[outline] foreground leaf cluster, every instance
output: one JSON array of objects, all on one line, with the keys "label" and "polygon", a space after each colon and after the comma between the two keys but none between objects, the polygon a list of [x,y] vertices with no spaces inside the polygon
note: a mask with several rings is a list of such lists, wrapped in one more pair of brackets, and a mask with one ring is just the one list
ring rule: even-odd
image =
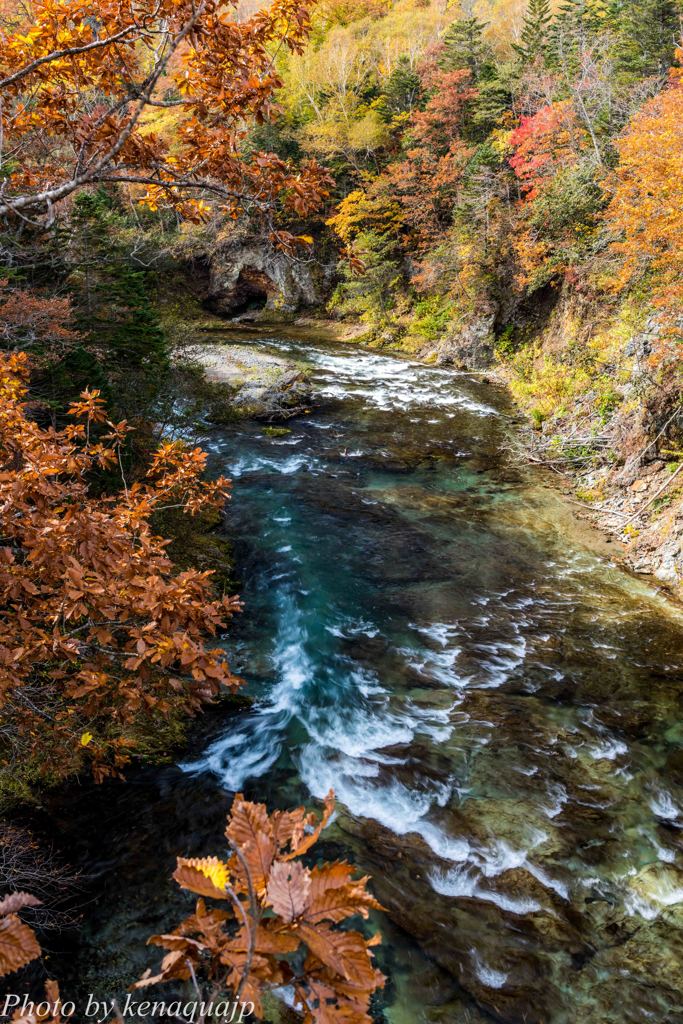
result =
[{"label": "foreground leaf cluster", "polygon": [[[385,983],[373,962],[371,948],[378,943],[378,935],[368,940],[358,931],[337,927],[356,915],[367,919],[370,909],[382,909],[367,888],[368,877],[354,879],[354,868],[346,862],[321,863],[309,869],[300,859],[317,841],[332,812],[335,799],[329,793],[321,820],[303,810],[267,812],[265,805],[246,801],[242,795],[236,795],[225,831],[230,853],[225,860],[214,857],[195,859],[179,858],[174,877],[180,886],[200,896],[194,912],[172,932],[152,937],[149,941],[167,950],[158,974],[147,973],[135,987],[143,987],[177,979],[205,983],[210,996],[230,990],[239,999],[253,1003],[256,1016],[262,1015],[264,991],[286,988],[293,990],[293,1003],[309,1024],[370,1024],[369,1001],[373,992]],[[208,906],[207,899],[220,901],[220,906]]]}]

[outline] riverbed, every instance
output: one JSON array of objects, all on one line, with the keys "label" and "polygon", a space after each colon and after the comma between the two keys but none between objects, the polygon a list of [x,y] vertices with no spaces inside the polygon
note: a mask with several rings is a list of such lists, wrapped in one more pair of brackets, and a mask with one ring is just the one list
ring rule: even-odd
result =
[{"label": "riverbed", "polygon": [[306,364],[320,403],[279,435],[245,420],[210,431],[211,468],[234,479],[229,524],[240,572],[245,611],[226,643],[255,703],[249,712],[212,719],[211,732],[175,766],[148,771],[100,801],[101,835],[80,837],[82,862],[99,878],[100,896],[77,953],[83,985],[109,973],[121,980],[139,965],[141,936],[176,922],[179,908],[165,869],[174,853],[220,852],[220,820],[236,790],[280,807],[316,802],[334,787],[339,807],[320,852],[353,857],[388,911],[375,920],[386,936],[379,962],[390,979],[376,1018],[389,1024],[502,1021],[511,1024],[616,1024],[683,1021],[683,724],[683,615],[654,588],[624,572],[576,519],[568,502],[505,453],[515,418],[504,391],[471,376],[346,346],[273,336],[258,340],[264,354]]}]

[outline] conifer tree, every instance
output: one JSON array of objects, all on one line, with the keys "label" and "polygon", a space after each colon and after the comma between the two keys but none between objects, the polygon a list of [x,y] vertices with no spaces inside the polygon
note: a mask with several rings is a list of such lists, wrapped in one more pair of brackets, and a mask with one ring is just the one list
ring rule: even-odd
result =
[{"label": "conifer tree", "polygon": [[529,0],[528,6],[523,23],[519,43],[513,46],[514,50],[525,63],[529,63],[539,58],[546,60],[549,50],[551,25],[553,19],[549,0]]},{"label": "conifer tree", "polygon": [[619,68],[634,78],[665,75],[673,62],[675,48],[681,37],[683,14],[683,4],[676,0],[617,0],[618,7],[615,13],[617,39],[615,47],[615,55]]},{"label": "conifer tree", "polygon": [[555,61],[565,66],[574,64],[578,55],[601,33],[615,27],[614,4],[607,0],[564,0],[553,21],[549,51]]},{"label": "conifer tree", "polygon": [[401,56],[389,76],[377,105],[380,114],[387,121],[402,113],[408,113],[418,106],[423,92],[421,80],[406,56]]},{"label": "conifer tree", "polygon": [[442,40],[443,50],[439,60],[439,66],[445,71],[470,70],[474,82],[487,70],[492,58],[492,51],[482,36],[487,25],[475,17],[463,13],[462,17],[452,23],[448,28]]}]

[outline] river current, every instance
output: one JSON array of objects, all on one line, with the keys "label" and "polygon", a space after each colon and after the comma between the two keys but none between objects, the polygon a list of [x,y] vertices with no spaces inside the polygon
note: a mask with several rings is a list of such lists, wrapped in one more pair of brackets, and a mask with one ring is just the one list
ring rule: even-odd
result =
[{"label": "river current", "polygon": [[[255,703],[252,710],[225,723],[160,784],[158,808],[240,791],[278,806],[314,802],[334,787],[339,809],[320,849],[327,856],[350,856],[373,877],[373,889],[389,912],[376,919],[386,939],[379,958],[390,980],[377,1019],[399,1024],[500,1021],[536,1024],[615,1024],[683,1021],[683,723],[683,618],[654,588],[628,575],[590,547],[569,503],[506,454],[515,419],[503,392],[474,378],[354,348],[272,338],[260,342],[266,351],[307,363],[320,403],[279,437],[244,421],[213,431],[209,445],[214,469],[234,479],[229,531],[234,538],[246,610],[227,641]],[[119,861],[114,886],[126,888],[126,866]],[[184,853],[182,834],[173,836],[175,852]]]}]

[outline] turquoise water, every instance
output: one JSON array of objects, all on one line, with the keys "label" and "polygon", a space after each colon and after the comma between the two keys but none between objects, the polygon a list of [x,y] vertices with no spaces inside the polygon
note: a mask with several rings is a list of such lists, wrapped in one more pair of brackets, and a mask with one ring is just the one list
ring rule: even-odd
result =
[{"label": "turquoise water", "polygon": [[[164,822],[164,850],[214,847],[200,808],[239,789],[279,807],[320,798],[333,786],[339,813],[325,837],[324,855],[350,855],[373,876],[374,890],[387,908],[381,957],[389,982],[377,1019],[395,1023],[496,1021],[541,1024],[683,1021],[682,727],[683,619],[660,595],[590,550],[568,504],[504,454],[513,425],[503,393],[472,378],[360,350],[274,339],[261,342],[267,350],[308,363],[321,404],[282,437],[268,436],[256,422],[215,430],[209,443],[214,468],[234,478],[230,526],[243,578],[244,615],[227,642],[256,702],[251,712],[223,724],[205,748],[189,753],[180,773],[164,775],[153,806],[157,831]],[[109,916],[117,893],[120,943],[136,904],[119,899],[138,869],[128,821],[125,856],[105,869]],[[178,835],[173,815],[189,823]]]}]

